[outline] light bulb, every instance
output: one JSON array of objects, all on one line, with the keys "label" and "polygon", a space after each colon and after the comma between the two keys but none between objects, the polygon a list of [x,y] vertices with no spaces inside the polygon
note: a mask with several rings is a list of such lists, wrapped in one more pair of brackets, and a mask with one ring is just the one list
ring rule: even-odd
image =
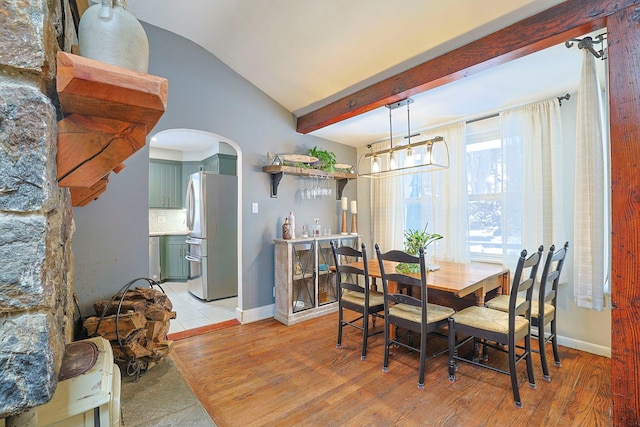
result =
[{"label": "light bulb", "polygon": [[397,164],[396,159],[395,152],[392,151],[390,155],[389,166],[389,167],[391,170],[395,170],[397,168]]},{"label": "light bulb", "polygon": [[414,165],[414,158],[413,153],[411,148],[409,147],[407,150],[406,154],[405,167],[413,167]]},{"label": "light bulb", "polygon": [[426,154],[424,162],[425,165],[429,165],[433,164],[433,160],[432,145],[427,145],[426,150]]},{"label": "light bulb", "polygon": [[380,161],[377,155],[372,158],[371,166],[371,170],[373,174],[374,173],[380,172]]}]

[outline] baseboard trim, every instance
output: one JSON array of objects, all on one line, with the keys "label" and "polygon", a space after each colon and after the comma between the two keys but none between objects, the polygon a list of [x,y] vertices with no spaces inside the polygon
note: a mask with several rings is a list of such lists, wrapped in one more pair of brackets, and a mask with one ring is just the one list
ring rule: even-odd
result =
[{"label": "baseboard trim", "polygon": [[[604,346],[571,338],[559,335],[558,336],[558,345],[559,345],[594,354],[610,358],[611,356],[611,348]],[[535,336],[538,332],[536,327],[532,327],[532,332]]]},{"label": "baseboard trim", "polygon": [[167,340],[178,340],[202,334],[216,330],[238,325],[241,324],[237,319],[230,320],[214,324],[204,326],[196,328],[173,333],[167,335]]},{"label": "baseboard trim", "polygon": [[611,358],[611,348],[609,347],[599,345],[562,336],[558,336],[558,344],[564,346],[575,349],[598,355],[606,357]]},{"label": "baseboard trim", "polygon": [[258,307],[253,309],[246,310],[236,309],[236,317],[242,324],[254,322],[274,317],[275,313],[275,304],[270,304],[270,305]]}]

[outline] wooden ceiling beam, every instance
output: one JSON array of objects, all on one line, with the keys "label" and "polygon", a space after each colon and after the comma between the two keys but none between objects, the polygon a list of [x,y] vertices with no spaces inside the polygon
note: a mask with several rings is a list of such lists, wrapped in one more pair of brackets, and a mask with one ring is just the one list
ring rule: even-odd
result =
[{"label": "wooden ceiling beam", "polygon": [[640,0],[568,0],[538,14],[489,35],[485,37],[370,86],[297,118],[297,131],[304,134],[359,115],[388,104],[457,80],[492,67],[563,42],[567,40],[604,27],[607,16],[640,2]]}]

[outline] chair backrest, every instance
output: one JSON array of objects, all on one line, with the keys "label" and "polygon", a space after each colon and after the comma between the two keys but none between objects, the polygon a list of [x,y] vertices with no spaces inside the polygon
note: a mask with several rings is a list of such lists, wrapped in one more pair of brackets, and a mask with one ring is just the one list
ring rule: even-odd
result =
[{"label": "chair backrest", "polygon": [[[380,269],[383,286],[385,309],[385,313],[387,312],[391,303],[399,303],[406,304],[422,308],[422,322],[426,325],[427,309],[426,311],[427,297],[427,273],[424,249],[420,248],[418,256],[414,256],[406,252],[396,250],[392,250],[385,253],[381,253],[378,243],[375,247]],[[411,264],[418,264],[420,268],[419,274],[405,274],[394,271],[392,272],[385,268],[384,261]],[[408,289],[407,294],[390,294],[388,290],[388,281],[396,282],[398,285],[398,289]],[[420,294],[420,298],[415,297],[417,290]]]},{"label": "chair backrest", "polygon": [[[544,248],[540,245],[538,251],[527,258],[527,251],[523,249],[519,258],[514,275],[510,296],[509,303],[510,323],[515,322],[515,316],[524,316],[528,321],[531,317],[531,303],[533,291],[533,287]],[[524,294],[525,296],[524,300],[518,298]],[[524,274],[528,269],[529,275]]]},{"label": "chair backrest", "polygon": [[[336,281],[338,290],[338,298],[341,299],[343,289],[364,293],[368,298],[369,290],[368,286],[369,278],[368,263],[365,244],[361,243],[361,252],[349,246],[336,247],[332,240],[330,243],[334,259],[335,269],[336,267],[337,277]],[[345,256],[354,260],[360,259],[363,264],[363,268],[359,268],[355,266],[343,264],[341,257]],[[358,277],[364,277],[364,286],[358,284]]]},{"label": "chair backrest", "polygon": [[[547,255],[540,282],[539,293],[539,313],[541,316],[544,312],[544,303],[552,304],[555,308],[556,304],[557,290],[560,277],[569,247],[569,242],[566,242],[562,248],[556,252],[555,249],[555,244],[551,246]],[[555,264],[555,268],[553,268],[554,262]]]}]

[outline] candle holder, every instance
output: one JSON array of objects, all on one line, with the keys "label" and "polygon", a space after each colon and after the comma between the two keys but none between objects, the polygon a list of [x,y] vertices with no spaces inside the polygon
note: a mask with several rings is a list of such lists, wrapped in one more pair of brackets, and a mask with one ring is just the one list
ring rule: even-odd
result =
[{"label": "candle holder", "polygon": [[348,234],[347,227],[347,211],[343,209],[342,213],[341,232],[342,235],[346,235]]},{"label": "candle holder", "polygon": [[356,235],[358,234],[357,227],[357,215],[356,213],[352,213],[351,218],[351,235]]}]

